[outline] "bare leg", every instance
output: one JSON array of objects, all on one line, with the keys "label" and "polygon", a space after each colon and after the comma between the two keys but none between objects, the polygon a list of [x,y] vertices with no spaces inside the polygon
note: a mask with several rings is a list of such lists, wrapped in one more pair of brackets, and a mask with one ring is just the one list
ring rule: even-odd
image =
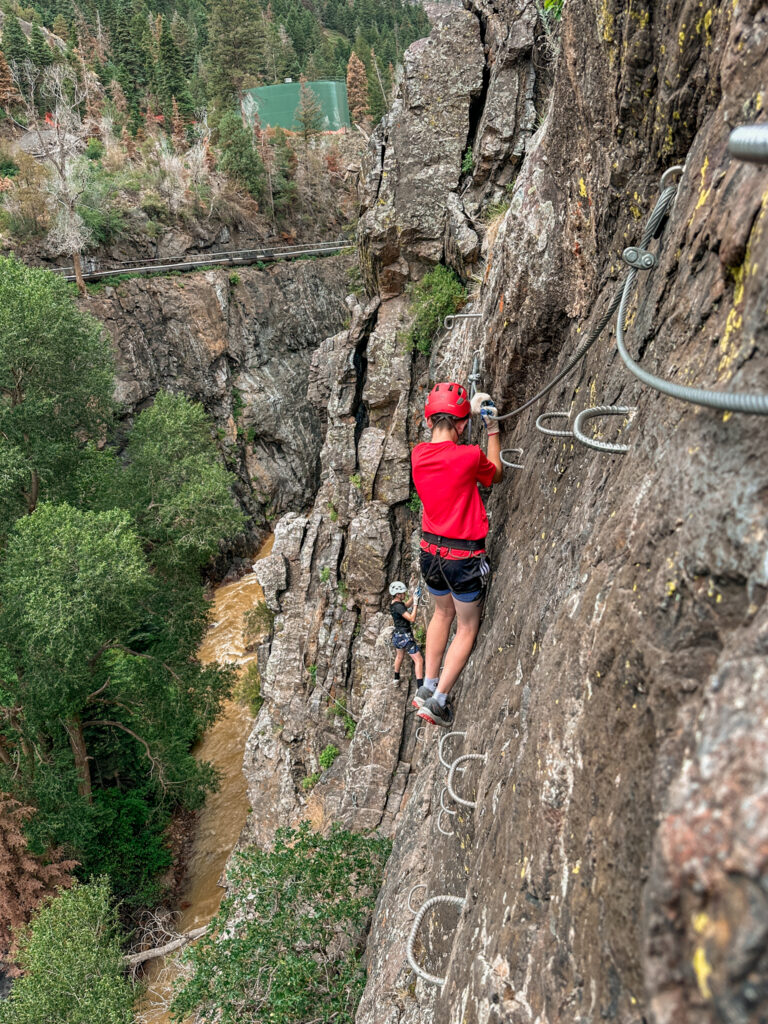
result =
[{"label": "bare leg", "polygon": [[451,626],[455,616],[454,602],[452,596],[448,594],[443,596],[435,596],[435,609],[427,630],[426,647],[426,678],[437,678],[440,674],[440,667],[447,644]]},{"label": "bare leg", "polygon": [[404,655],[404,651],[401,649],[397,649],[394,665],[394,672],[399,672],[403,661]]},{"label": "bare leg", "polygon": [[458,601],[450,597],[454,604],[457,617],[457,626],[456,633],[447,652],[437,691],[448,695],[468,659],[473,647],[479,628],[483,603],[482,599],[470,603]]},{"label": "bare leg", "polygon": [[416,678],[423,678],[424,666],[424,660],[421,653],[411,654],[410,656],[414,663]]}]

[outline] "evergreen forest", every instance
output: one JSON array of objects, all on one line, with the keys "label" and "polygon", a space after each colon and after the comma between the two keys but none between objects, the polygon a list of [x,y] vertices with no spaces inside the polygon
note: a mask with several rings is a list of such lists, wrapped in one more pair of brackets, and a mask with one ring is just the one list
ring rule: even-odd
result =
[{"label": "evergreen forest", "polygon": [[[6,4],[2,48],[7,62],[28,59],[43,67],[56,60],[81,60],[96,74],[119,119],[124,119],[135,136],[145,118],[161,118],[170,131],[175,101],[182,118],[190,123],[205,108],[219,115],[234,104],[243,89],[282,82],[286,78],[345,79],[353,51],[366,68],[366,114],[376,120],[386,111],[394,69],[408,45],[428,32],[428,21],[421,6],[398,0],[323,0],[307,3],[294,0],[120,0],[40,0],[32,6]],[[29,41],[18,24],[18,17],[33,23]],[[41,32],[41,25],[65,43],[63,49]]]}]

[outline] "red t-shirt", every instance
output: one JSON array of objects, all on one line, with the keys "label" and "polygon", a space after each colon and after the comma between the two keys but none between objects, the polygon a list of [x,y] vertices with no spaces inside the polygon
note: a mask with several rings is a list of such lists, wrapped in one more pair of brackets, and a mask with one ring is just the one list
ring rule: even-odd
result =
[{"label": "red t-shirt", "polygon": [[414,448],[411,458],[413,481],[423,505],[422,530],[452,539],[483,540],[488,533],[488,518],[476,484],[491,486],[497,468],[476,445],[458,445],[451,441],[437,443],[421,443]]}]

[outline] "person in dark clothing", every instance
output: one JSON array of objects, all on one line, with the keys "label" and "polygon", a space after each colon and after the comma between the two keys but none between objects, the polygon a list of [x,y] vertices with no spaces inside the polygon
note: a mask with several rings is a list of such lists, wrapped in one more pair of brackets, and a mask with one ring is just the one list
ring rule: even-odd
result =
[{"label": "person in dark clothing", "polygon": [[394,678],[395,682],[399,681],[402,662],[406,653],[413,659],[416,676],[417,688],[423,686],[424,664],[423,656],[412,634],[412,624],[415,619],[418,605],[418,590],[413,599],[403,599],[407,589],[401,581],[395,581],[390,585],[389,592],[392,598],[390,609],[395,627],[392,639],[392,644],[396,651],[394,670]]}]

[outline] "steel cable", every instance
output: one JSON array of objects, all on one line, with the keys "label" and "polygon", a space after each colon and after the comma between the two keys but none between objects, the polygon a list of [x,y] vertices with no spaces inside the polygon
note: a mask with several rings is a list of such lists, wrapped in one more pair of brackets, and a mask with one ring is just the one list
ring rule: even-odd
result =
[{"label": "steel cable", "polygon": [[[607,310],[600,319],[587,340],[577,351],[563,370],[558,373],[545,387],[534,396],[515,409],[495,418],[501,420],[516,416],[538,402],[569,374],[587,353],[598,339],[620,305],[625,290],[621,286],[615,294]],[[646,248],[658,228],[666,213],[667,206],[676,193],[676,186],[669,186],[663,193],[648,221],[640,243],[642,249]],[[668,169],[662,177],[662,185],[667,176],[682,170],[682,166],[676,166]],[[659,210],[661,198],[670,192],[668,203]]]},{"label": "steel cable", "polygon": [[[720,410],[762,415],[768,415],[768,395],[724,392],[676,384],[648,372],[632,359],[625,345],[624,338],[624,328],[628,303],[633,285],[638,272],[634,267],[630,272],[623,287],[617,322],[617,346],[621,357],[626,366],[641,382],[662,393],[679,400]],[[663,191],[658,200],[652,217],[659,211],[658,222],[662,220],[676,193],[676,186]]]}]

